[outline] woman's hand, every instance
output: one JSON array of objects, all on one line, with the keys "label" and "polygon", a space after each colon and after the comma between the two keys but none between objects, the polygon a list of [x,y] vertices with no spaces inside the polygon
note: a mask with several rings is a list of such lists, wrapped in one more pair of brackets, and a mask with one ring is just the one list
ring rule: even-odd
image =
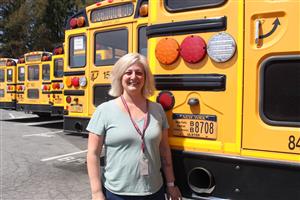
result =
[{"label": "woman's hand", "polygon": [[182,198],[181,193],[177,186],[168,186],[167,189],[167,199],[170,200],[181,200]]}]

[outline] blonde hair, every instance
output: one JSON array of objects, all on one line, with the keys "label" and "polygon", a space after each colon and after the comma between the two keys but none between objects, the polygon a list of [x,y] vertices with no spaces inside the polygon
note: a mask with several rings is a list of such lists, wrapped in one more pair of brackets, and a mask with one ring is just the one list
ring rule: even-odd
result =
[{"label": "blonde hair", "polygon": [[144,85],[142,89],[142,93],[145,98],[147,98],[153,95],[155,90],[154,81],[154,79],[149,67],[146,57],[140,54],[136,53],[128,53],[120,58],[115,64],[112,69],[111,78],[112,81],[111,86],[109,93],[111,96],[118,97],[122,95],[123,91],[122,81],[122,77],[127,69],[131,66],[135,64],[137,64],[143,67],[144,68],[145,76],[145,80]]}]

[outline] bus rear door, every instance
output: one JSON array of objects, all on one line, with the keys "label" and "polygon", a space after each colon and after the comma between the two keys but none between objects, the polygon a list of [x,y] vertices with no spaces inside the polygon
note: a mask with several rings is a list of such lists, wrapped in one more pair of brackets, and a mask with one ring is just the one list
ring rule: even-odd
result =
[{"label": "bus rear door", "polygon": [[91,116],[95,110],[95,108],[102,103],[107,101],[113,98],[107,94],[110,88],[110,75],[112,67],[118,59],[129,52],[132,52],[132,23],[127,24],[116,26],[111,26],[104,28],[95,29],[90,32],[90,36],[94,44],[91,52],[95,52],[89,56],[91,56],[90,60],[94,62],[90,66],[90,79],[91,83],[89,88],[91,96],[89,99],[89,104],[91,105],[89,108],[89,116]]}]

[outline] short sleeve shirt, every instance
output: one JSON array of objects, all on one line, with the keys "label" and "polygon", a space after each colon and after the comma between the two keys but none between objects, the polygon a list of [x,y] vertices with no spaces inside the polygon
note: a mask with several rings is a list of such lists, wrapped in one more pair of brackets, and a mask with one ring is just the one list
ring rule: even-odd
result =
[{"label": "short sleeve shirt", "polygon": [[[142,153],[141,148],[142,141],[140,136],[137,132],[132,123],[128,113],[123,111],[116,102],[116,100],[111,100],[98,106],[91,119],[86,130],[95,134],[104,136],[105,154],[105,165],[103,171],[103,180],[105,188],[114,193],[121,195],[148,195],[157,192],[162,186],[163,182],[161,172],[160,173],[161,164],[159,148],[163,130],[169,128],[166,116],[160,104],[149,101],[148,107],[149,117],[148,127],[146,128],[144,139],[146,148],[145,153],[149,163],[149,175],[140,175],[139,166],[138,166],[140,157]],[[135,121],[141,130],[143,129],[144,119]]]}]

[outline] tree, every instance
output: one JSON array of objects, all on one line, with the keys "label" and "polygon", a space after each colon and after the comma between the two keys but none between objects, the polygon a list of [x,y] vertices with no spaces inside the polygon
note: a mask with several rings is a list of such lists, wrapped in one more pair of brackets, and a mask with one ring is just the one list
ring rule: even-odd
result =
[{"label": "tree", "polygon": [[0,56],[4,57],[12,57],[16,58],[28,52],[41,50],[50,51],[56,46],[64,42],[64,31],[67,19],[81,9],[88,5],[94,3],[94,1],[88,0],[5,0],[1,5],[0,12],[1,10],[0,21],[0,41],[1,49]]}]

